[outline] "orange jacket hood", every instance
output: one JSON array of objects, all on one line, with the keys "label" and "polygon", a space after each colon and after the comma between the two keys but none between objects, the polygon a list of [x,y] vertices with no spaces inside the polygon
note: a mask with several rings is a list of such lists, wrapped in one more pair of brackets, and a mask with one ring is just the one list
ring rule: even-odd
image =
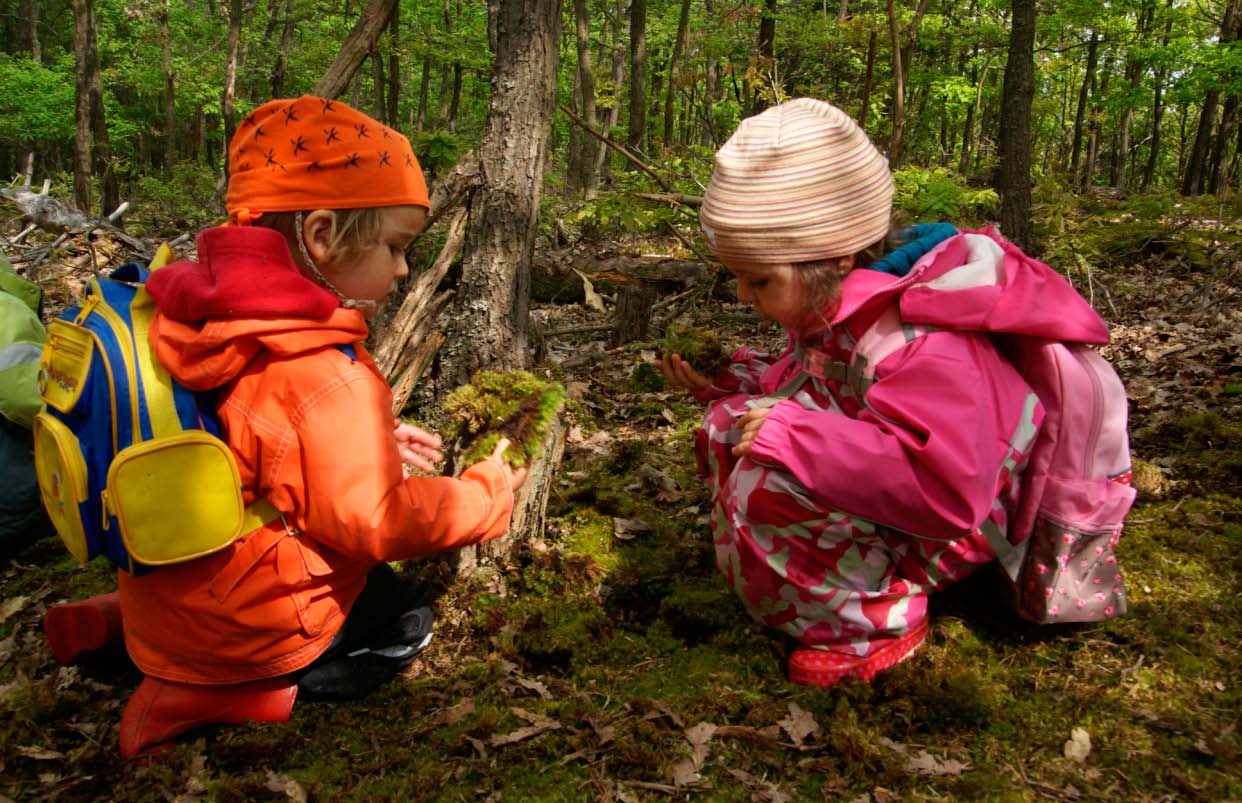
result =
[{"label": "orange jacket hood", "polygon": [[151,328],[151,339],[159,360],[179,382],[194,391],[206,391],[218,388],[236,379],[260,353],[267,352],[276,357],[288,357],[329,347],[360,342],[367,336],[367,324],[361,313],[354,309],[337,308],[326,320],[318,321],[296,318],[245,319],[211,319],[187,324],[157,313]]}]

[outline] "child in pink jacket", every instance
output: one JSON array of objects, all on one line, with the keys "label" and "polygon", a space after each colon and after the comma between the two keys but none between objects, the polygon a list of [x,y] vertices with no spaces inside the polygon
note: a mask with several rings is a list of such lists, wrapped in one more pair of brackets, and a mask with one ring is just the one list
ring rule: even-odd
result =
[{"label": "child in pink jacket", "polygon": [[[993,561],[1019,497],[1021,472],[1044,415],[1038,399],[993,343],[992,333],[1009,333],[1106,342],[1104,323],[1068,283],[991,232],[960,233],[947,224],[913,227],[895,251],[889,247],[893,180],[885,159],[848,115],[821,101],[797,98],[745,120],[719,153],[700,213],[703,230],[716,255],[737,280],[737,298],[787,329],[790,346],[777,358],[742,348],[725,373],[709,379],[673,353],[656,362],[668,380],[710,403],[695,450],[713,497],[712,525],[718,566],[753,617],[799,641],[788,662],[790,680],[828,686],[849,675],[867,680],[912,654],[928,635],[927,597]],[[890,344],[873,366],[867,360],[881,331]],[[902,319],[917,311],[918,327]]]}]

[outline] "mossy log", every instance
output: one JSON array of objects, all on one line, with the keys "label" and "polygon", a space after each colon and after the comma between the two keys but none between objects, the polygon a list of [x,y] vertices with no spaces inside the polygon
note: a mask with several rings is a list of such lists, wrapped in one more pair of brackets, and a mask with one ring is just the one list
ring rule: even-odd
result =
[{"label": "mossy log", "polygon": [[589,278],[597,292],[610,294],[625,286],[650,286],[660,293],[679,291],[701,280],[706,274],[706,268],[701,261],[625,255],[593,256],[573,251],[536,253],[531,268],[531,299],[539,302],[581,303],[584,299],[582,280],[574,271],[579,271]]},{"label": "mossy log", "polygon": [[561,416],[557,415],[550,423],[536,458],[528,465],[528,479],[516,495],[510,529],[505,535],[486,543],[466,547],[447,554],[446,561],[452,570],[460,576],[472,574],[481,564],[507,564],[520,545],[542,533],[545,525],[547,504],[564,452],[567,430]]}]

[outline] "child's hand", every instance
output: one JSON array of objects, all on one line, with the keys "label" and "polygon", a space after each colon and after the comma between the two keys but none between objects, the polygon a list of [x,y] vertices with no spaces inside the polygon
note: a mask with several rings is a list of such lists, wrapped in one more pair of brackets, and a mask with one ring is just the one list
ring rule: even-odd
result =
[{"label": "child's hand", "polygon": [[711,386],[711,380],[697,371],[677,354],[672,354],[665,358],[657,358],[653,363],[663,375],[669,384],[685,388],[691,391],[699,391]]},{"label": "child's hand", "polygon": [[399,456],[403,462],[426,472],[435,472],[435,464],[442,460],[441,446],[442,442],[439,436],[412,425],[397,421],[394,430]]},{"label": "child's hand", "polygon": [[766,417],[771,412],[771,408],[758,408],[749,411],[738,419],[735,426],[742,431],[740,441],[731,450],[733,455],[739,457],[748,456],[751,452],[753,444]]},{"label": "child's hand", "polygon": [[516,492],[526,481],[528,474],[528,468],[524,466],[517,468],[510,466],[503,456],[511,442],[506,438],[500,438],[493,452],[486,460],[495,462],[499,465],[509,484],[511,491]]}]

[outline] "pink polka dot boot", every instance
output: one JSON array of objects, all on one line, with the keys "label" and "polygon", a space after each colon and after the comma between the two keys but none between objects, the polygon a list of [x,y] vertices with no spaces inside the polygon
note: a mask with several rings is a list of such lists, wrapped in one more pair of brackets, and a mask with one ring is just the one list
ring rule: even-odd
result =
[{"label": "pink polka dot boot", "polygon": [[789,658],[788,675],[790,681],[806,685],[830,686],[847,677],[855,677],[870,682],[878,672],[891,667],[911,656],[925,640],[928,632],[928,620],[925,618],[909,632],[885,645],[868,656],[863,657],[807,647],[797,647]]}]

